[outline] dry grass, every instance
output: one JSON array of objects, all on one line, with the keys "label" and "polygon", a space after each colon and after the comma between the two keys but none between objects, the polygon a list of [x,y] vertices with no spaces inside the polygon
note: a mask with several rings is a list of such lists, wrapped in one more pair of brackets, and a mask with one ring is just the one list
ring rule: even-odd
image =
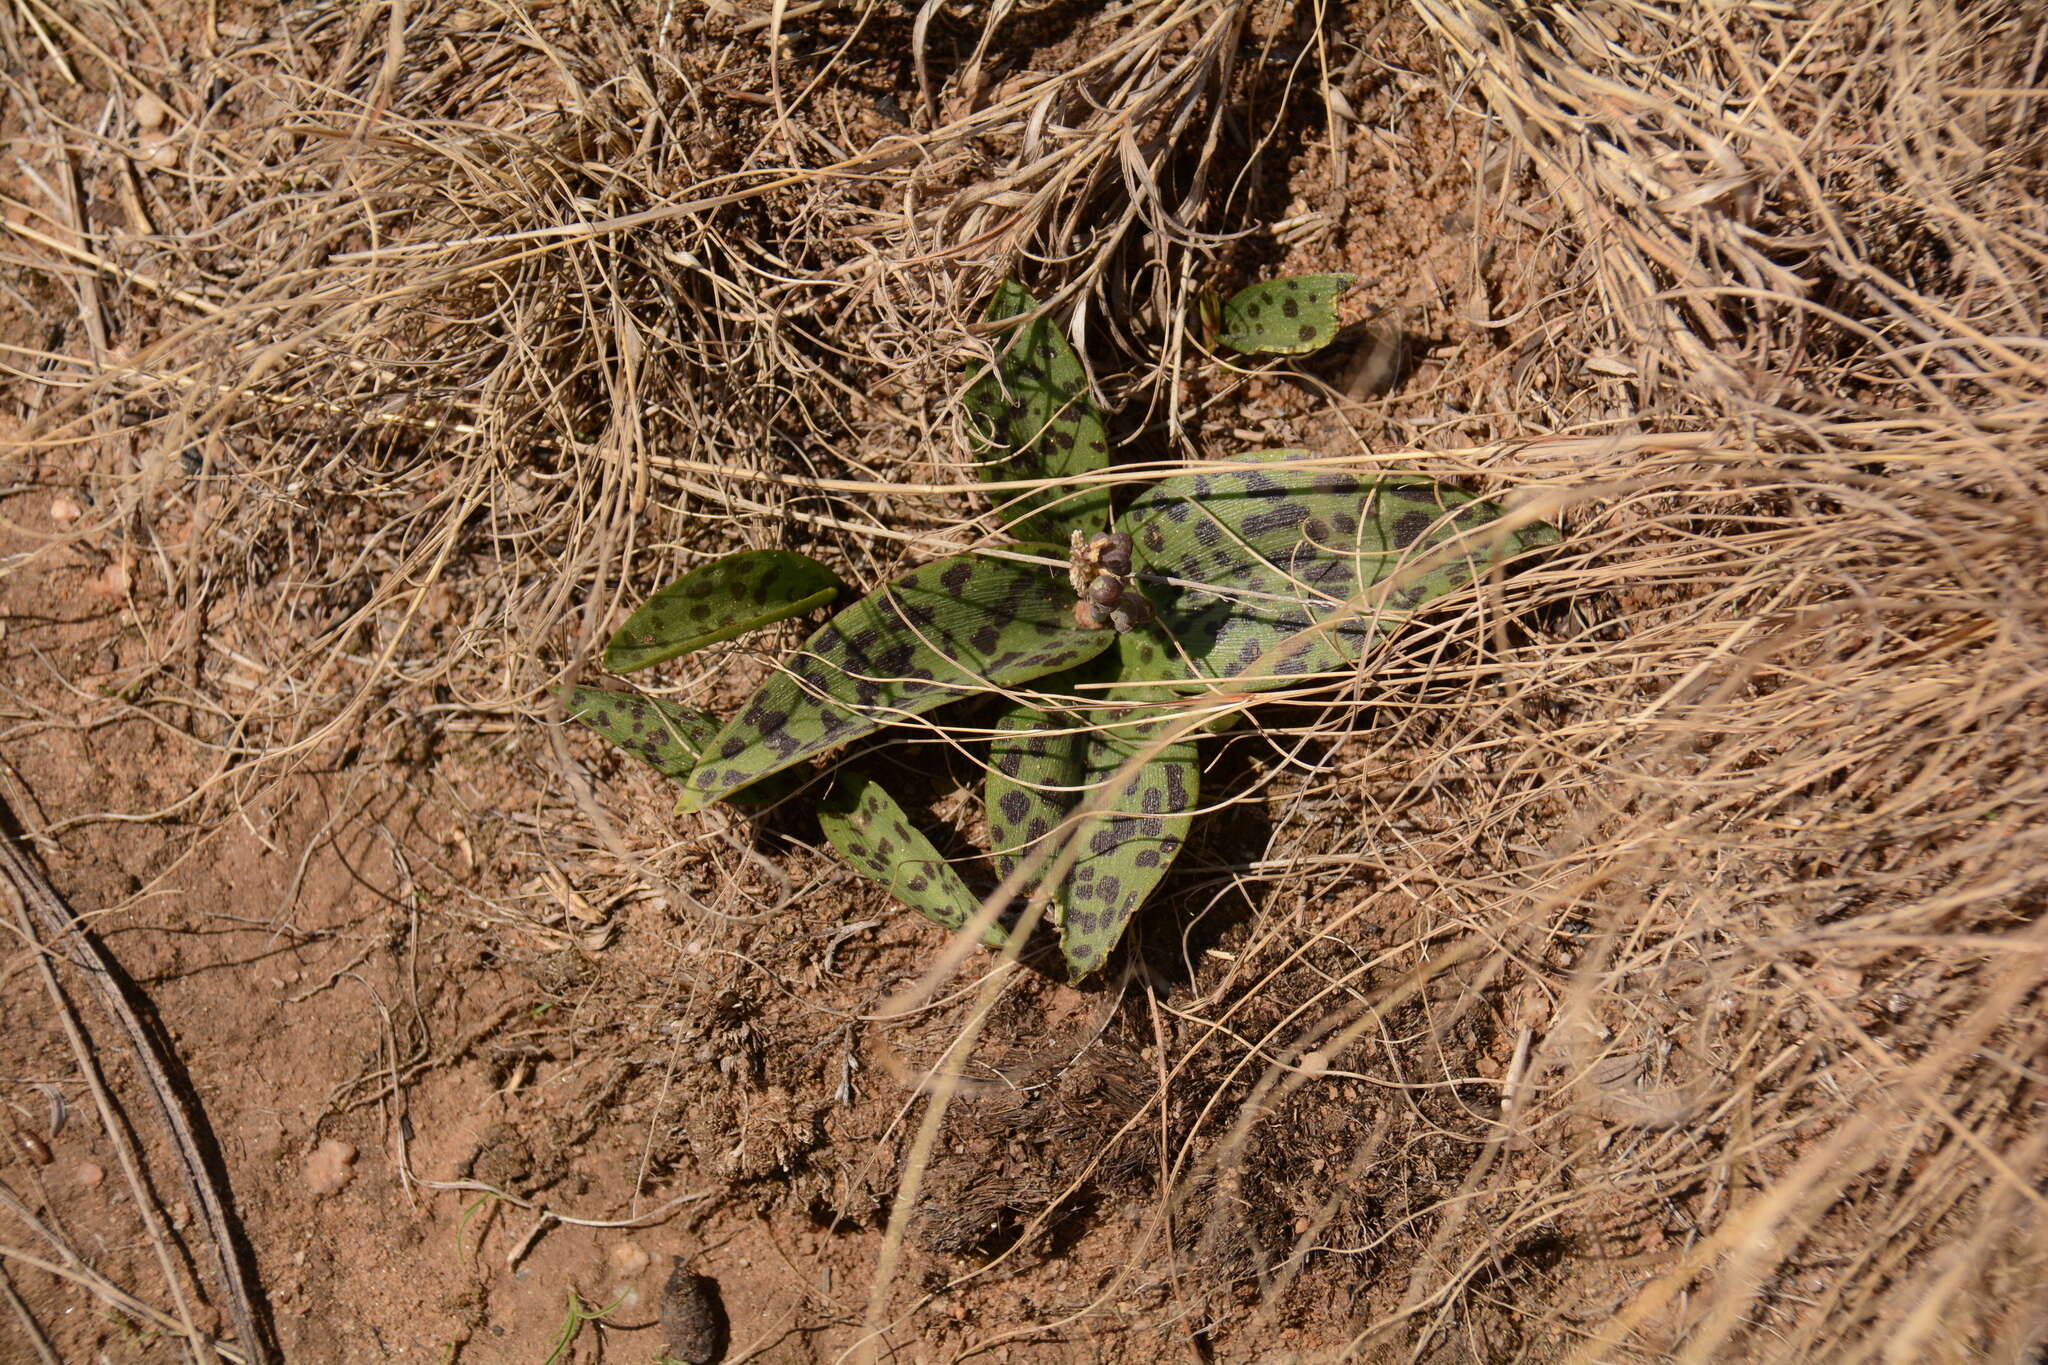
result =
[{"label": "dry grass", "polygon": [[[1466,136],[1471,157],[1426,170],[1465,200],[1474,238],[1512,247],[1397,303],[1460,339],[1421,393],[1320,389],[1327,453],[1551,501],[1569,534],[1561,552],[1389,641],[1352,684],[1272,708],[1212,766],[1208,789],[1236,810],[1144,920],[1129,972],[1059,1062],[1097,1048],[1044,1113],[902,1099],[913,1155],[876,1185],[899,1195],[872,1287],[869,1329],[914,1339],[925,1299],[890,1278],[924,1207],[945,1250],[975,1245],[948,1199],[1006,1231],[958,1280],[1030,1274],[1036,1239],[1126,1189],[1145,1201],[1117,1257],[1126,1270],[1061,1322],[985,1322],[981,1345],[1116,1318],[1136,1349],[1191,1340],[1241,1357],[1286,1328],[1300,1359],[2030,1360],[2043,1341],[2048,825],[2048,530],[2043,511],[2048,242],[2039,42],[2016,8],[1894,4],[1797,20],[1768,3],[1497,10],[1458,0],[1414,0],[1399,62],[1373,50],[1379,10],[1197,0],[1112,6],[711,6],[709,17],[596,5],[304,7],[219,37],[188,71],[140,15],[24,0],[3,18],[16,120],[7,285],[22,315],[66,322],[4,337],[25,429],[10,484],[84,486],[97,498],[77,527],[6,566],[23,575],[72,546],[122,565],[151,621],[149,653],[113,697],[58,691],[22,703],[45,724],[148,718],[199,760],[203,777],[171,809],[113,816],[218,821],[296,765],[412,760],[475,741],[564,797],[520,836],[595,902],[658,892],[715,942],[808,892],[730,831],[622,815],[549,722],[548,687],[580,672],[627,602],[706,555],[767,543],[808,550],[865,579],[977,536],[953,399],[986,287],[1016,269],[1058,307],[1148,459],[1227,454],[1238,425],[1293,419],[1189,345],[1193,294],[1220,272],[1348,263],[1330,202],[1266,231],[1315,164],[1335,201],[1365,94]],[[951,1097],[974,1041],[1004,1047],[1036,982],[999,970],[978,991],[866,1027]],[[919,1153],[991,1122],[1103,1158],[1018,1172],[997,1191]],[[164,94],[174,168],[137,161],[136,100]],[[713,707],[759,662],[676,681]],[[533,925],[509,886],[482,918]],[[1396,120],[1374,145],[1424,147]]]}]

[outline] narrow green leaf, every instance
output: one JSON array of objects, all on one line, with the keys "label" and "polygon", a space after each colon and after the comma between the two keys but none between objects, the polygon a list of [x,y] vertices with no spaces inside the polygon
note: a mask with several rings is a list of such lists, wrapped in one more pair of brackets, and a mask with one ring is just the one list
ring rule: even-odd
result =
[{"label": "narrow green leaf", "polygon": [[1127,762],[1153,748],[1148,739],[1122,741],[1098,736],[1088,747],[1082,780],[1089,790],[1084,803],[1096,811],[1085,819],[1077,836],[1085,842],[1064,883],[1061,945],[1071,979],[1078,980],[1101,967],[1122,935],[1129,920],[1159,882],[1184,842],[1198,793],[1199,771],[1194,742],[1179,739],[1145,760],[1135,773],[1118,780]]},{"label": "narrow green leaf", "polygon": [[[875,778],[843,770],[818,809],[819,824],[834,849],[853,867],[881,884],[897,899],[939,925],[956,932],[976,915],[981,902],[922,832],[913,825],[899,803]],[[1000,921],[983,934],[983,943],[1001,948],[1009,936]]]},{"label": "narrow green leaf", "polygon": [[[1437,548],[1502,516],[1501,508],[1419,476],[1362,477],[1329,469],[1292,467],[1285,460],[1298,452],[1267,452],[1253,458],[1272,460],[1268,468],[1179,476],[1157,483],[1133,501],[1121,523],[1132,535],[1142,586],[1157,608],[1160,625],[1178,641],[1200,674],[1248,690],[1282,685],[1293,677],[1348,666],[1359,658],[1371,637],[1408,613],[1473,581],[1494,563],[1559,540],[1556,529],[1540,523],[1522,527],[1494,551],[1475,537],[1469,551],[1416,575],[1411,568]],[[1399,573],[1404,581],[1375,605],[1374,586]],[[1206,586],[1192,587],[1142,581],[1146,574],[1167,576]]]},{"label": "narrow green leaf", "polygon": [[720,728],[712,716],[657,698],[608,691],[588,686],[564,686],[560,695],[569,718],[592,730],[663,775],[679,781],[687,779],[696,766],[703,744]]},{"label": "narrow green leaf", "polygon": [[[1058,326],[1047,316],[1006,331],[995,367],[969,366],[970,384],[964,396],[969,442],[984,481],[1065,480],[1108,466],[1108,447],[1104,421],[1091,398],[1083,365]],[[1095,485],[1082,490],[1050,488],[1005,500],[1004,520],[1019,538],[1065,542],[1074,529],[1091,536],[1107,527],[1110,500],[1106,486]],[[1013,281],[1005,281],[997,290],[986,315],[989,322],[1019,316],[1037,307],[1031,295]]]},{"label": "narrow green leaf", "polygon": [[[1054,899],[1060,908],[1062,947],[1073,980],[1100,968],[1132,917],[1156,887],[1184,842],[1199,783],[1193,738],[1177,740],[1158,753],[1150,753],[1174,718],[1161,708],[1173,695],[1169,689],[1144,683],[1183,675],[1183,667],[1153,626],[1120,635],[1118,650],[1083,671],[1095,680],[1125,683],[1109,693],[1090,691],[1089,697],[1115,702],[1058,716],[1018,704],[999,718],[985,791],[990,840],[999,873],[1007,879],[1020,860],[1036,853],[1048,870],[1070,839],[1080,841]],[[1119,777],[1127,761],[1147,755],[1137,772]]]},{"label": "narrow green leaf", "polygon": [[[706,746],[706,759],[691,777],[679,810],[698,809],[769,773],[965,695],[1028,681],[1096,657],[1114,641],[1114,632],[1081,630],[1072,623],[1073,594],[1062,569],[967,553],[927,564],[845,609],[811,637],[788,664],[764,683],[736,716]],[[1016,547],[1052,558],[1065,553],[1051,546]]]},{"label": "narrow green leaf", "polygon": [[[990,853],[998,877],[1006,880],[1014,873],[1021,859],[1037,849],[1066,816],[1080,792],[1086,744],[1079,716],[1063,719],[1023,703],[1014,703],[999,715],[983,789]],[[1028,897],[1036,882],[1035,878],[1020,888],[1019,897]]]},{"label": "narrow green leaf", "polygon": [[671,660],[713,643],[731,639],[774,622],[813,610],[832,601],[844,586],[830,569],[805,555],[779,550],[756,550],[730,555],[694,570],[654,593],[610,639],[603,664],[611,672],[623,674]]},{"label": "narrow green leaf", "polygon": [[[680,782],[687,780],[700,760],[704,745],[720,730],[719,722],[713,716],[663,699],[584,686],[564,686],[560,694],[569,718],[586,726],[663,775]],[[736,805],[757,809],[775,805],[802,785],[802,774],[786,770],[731,794]]]},{"label": "narrow green leaf", "polygon": [[1303,354],[1326,346],[1339,330],[1334,300],[1353,284],[1354,276],[1346,273],[1286,277],[1260,282],[1240,291],[1223,303],[1221,343],[1246,354]]}]

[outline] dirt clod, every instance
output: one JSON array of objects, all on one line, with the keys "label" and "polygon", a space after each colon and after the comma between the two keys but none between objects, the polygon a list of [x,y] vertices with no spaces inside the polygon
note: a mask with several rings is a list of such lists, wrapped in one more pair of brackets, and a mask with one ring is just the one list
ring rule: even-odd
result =
[{"label": "dirt clod", "polygon": [[120,558],[109,563],[104,570],[89,583],[89,590],[96,595],[109,598],[120,597],[127,593],[133,585],[133,578],[127,563]]},{"label": "dirt clod", "polygon": [[531,1176],[535,1165],[532,1149],[520,1132],[510,1124],[496,1122],[484,1132],[477,1152],[469,1166],[469,1173],[473,1179],[499,1189],[521,1192]]},{"label": "dirt clod", "polygon": [[354,1177],[354,1166],[358,1153],[354,1145],[337,1139],[325,1139],[306,1157],[303,1172],[307,1187],[318,1197],[330,1197],[339,1193],[349,1185]]}]

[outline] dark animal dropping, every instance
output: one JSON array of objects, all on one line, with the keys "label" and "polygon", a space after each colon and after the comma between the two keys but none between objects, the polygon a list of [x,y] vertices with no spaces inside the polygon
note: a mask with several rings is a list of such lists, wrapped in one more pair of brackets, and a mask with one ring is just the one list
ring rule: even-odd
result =
[{"label": "dark animal dropping", "polygon": [[662,1291],[659,1310],[668,1354],[686,1365],[710,1365],[722,1356],[727,1342],[728,1325],[715,1280],[689,1271],[683,1257],[673,1258],[673,1269]]}]

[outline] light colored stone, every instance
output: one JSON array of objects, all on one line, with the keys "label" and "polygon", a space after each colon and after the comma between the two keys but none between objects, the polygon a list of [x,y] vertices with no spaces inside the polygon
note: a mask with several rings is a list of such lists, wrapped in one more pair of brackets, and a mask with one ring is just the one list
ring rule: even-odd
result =
[{"label": "light colored stone", "polygon": [[638,1276],[647,1268],[651,1260],[649,1253],[632,1241],[622,1241],[611,1248],[609,1257],[613,1270],[622,1279],[630,1279]]}]

